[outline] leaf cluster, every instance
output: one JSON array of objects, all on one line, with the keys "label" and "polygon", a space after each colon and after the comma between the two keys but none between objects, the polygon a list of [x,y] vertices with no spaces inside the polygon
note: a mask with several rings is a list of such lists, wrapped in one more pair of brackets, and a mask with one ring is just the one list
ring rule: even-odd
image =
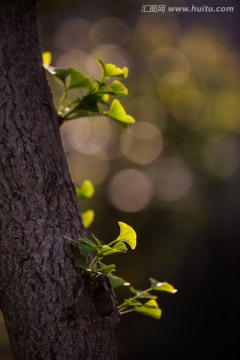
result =
[{"label": "leaf cluster", "polygon": [[[177,292],[177,291],[173,286],[166,282],[160,282],[150,277],[150,285],[148,289],[142,290],[136,290],[133,286],[129,286],[129,289],[132,294],[132,297],[125,299],[122,304],[118,308],[121,314],[132,312],[137,312],[155,319],[160,319],[162,312],[157,302],[158,296],[154,295],[152,292],[164,291],[173,294]],[[126,282],[122,279],[124,282],[122,285]],[[118,280],[118,281],[120,285],[120,280]]]},{"label": "leaf cluster", "polygon": [[[107,64],[98,58],[97,61],[101,69],[102,74],[100,79],[94,79],[86,75],[80,71],[72,67],[64,68],[58,68],[50,65],[51,59],[50,53],[47,52],[43,54],[43,63],[46,70],[52,75],[61,81],[64,88],[63,94],[58,105],[59,114],[63,121],[77,118],[85,116],[104,115],[126,127],[130,124],[135,122],[134,118],[126,113],[126,111],[121,103],[117,98],[128,95],[128,90],[124,84],[119,80],[114,79],[117,78],[127,78],[128,74],[128,70],[126,67],[120,68],[115,65],[109,63]],[[77,89],[77,96],[71,99],[70,95],[71,91]],[[111,97],[115,98],[111,101]]]},{"label": "leaf cluster", "polygon": [[[102,75],[100,79],[93,79],[85,75],[81,72],[71,67],[65,68],[58,68],[51,66],[51,53],[47,52],[43,54],[43,63],[46,70],[51,74],[61,81],[64,87],[64,92],[59,103],[58,108],[59,113],[63,121],[86,116],[101,115],[105,115],[127,128],[129,124],[136,122],[134,118],[127,114],[121,103],[116,97],[124,96],[128,94],[128,90],[122,82],[112,78],[127,78],[128,74],[128,68],[120,68],[112,64],[106,64],[100,59],[96,59],[102,71]],[[105,264],[105,258],[111,255],[119,253],[126,253],[129,247],[133,250],[136,248],[137,238],[135,230],[130,226],[122,222],[118,222],[120,229],[119,237],[107,244],[102,243],[93,233],[91,239],[85,237],[74,240],[64,234],[60,234],[70,242],[70,247],[71,251],[69,256],[73,258],[75,266],[81,269],[92,279],[96,278],[103,275],[108,277],[111,283],[113,289],[120,286],[128,286],[132,296],[125,299],[122,304],[118,306],[120,314],[135,312],[157,319],[161,317],[162,311],[159,307],[157,301],[158,297],[153,292],[164,291],[173,294],[177,291],[173,286],[166,282],[161,283],[150,277],[150,287],[144,290],[137,290],[128,282],[122,278],[112,274],[116,269],[115,264]],[[90,199],[93,195],[95,190],[93,185],[89,180],[85,180],[80,187],[76,187],[76,194],[79,200]],[[93,210],[90,209],[82,213],[83,224],[87,229],[91,224],[95,215]],[[77,97],[70,99],[69,93],[74,89],[78,91]],[[115,97],[111,103],[110,100],[111,96]]]},{"label": "leaf cluster", "polygon": [[118,222],[120,228],[120,232],[118,237],[107,245],[101,242],[96,236],[92,234],[92,239],[85,238],[81,238],[76,241],[62,234],[64,238],[70,241],[71,251],[76,255],[74,260],[75,266],[79,268],[84,270],[91,278],[95,278],[101,275],[105,275],[109,276],[115,270],[116,266],[113,264],[107,265],[103,263],[103,259],[110,255],[118,253],[126,253],[128,249],[126,245],[129,245],[131,249],[135,249],[137,240],[136,233],[133,228],[126,224],[122,222]]},{"label": "leaf cluster", "polygon": [[60,234],[70,242],[71,251],[75,254],[74,259],[75,266],[81,269],[92,279],[96,278],[102,275],[108,276],[113,289],[120,286],[128,286],[132,296],[123,300],[122,304],[118,306],[120,314],[125,314],[131,312],[137,312],[155,319],[159,319],[161,317],[162,311],[159,307],[157,301],[158,297],[151,292],[164,291],[173,294],[177,291],[173,286],[166,282],[160,282],[150,277],[150,287],[144,290],[137,290],[128,282],[122,278],[114,275],[113,272],[117,270],[115,264],[105,264],[105,258],[111,255],[119,253],[126,253],[128,249],[128,245],[133,251],[136,247],[137,243],[137,236],[135,230],[130,226],[122,222],[118,222],[120,229],[119,237],[107,244],[102,243],[96,236],[92,234],[92,239],[86,238],[81,238],[76,241],[62,234]]}]

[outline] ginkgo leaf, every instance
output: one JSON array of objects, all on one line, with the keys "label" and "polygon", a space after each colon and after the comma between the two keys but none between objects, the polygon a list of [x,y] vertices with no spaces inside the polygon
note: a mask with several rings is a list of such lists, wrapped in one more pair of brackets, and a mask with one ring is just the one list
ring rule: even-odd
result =
[{"label": "ginkgo leaf", "polygon": [[91,198],[94,194],[94,187],[91,181],[87,180],[84,180],[80,187],[76,187],[76,192],[78,199],[83,200],[81,199],[86,199]]},{"label": "ginkgo leaf", "polygon": [[125,223],[121,222],[118,222],[120,229],[120,233],[118,237],[115,241],[121,241],[125,242],[133,249],[137,248],[136,247],[137,241],[137,236],[135,230],[130,226]]},{"label": "ginkgo leaf", "polygon": [[95,215],[94,211],[90,209],[88,210],[87,210],[83,212],[82,213],[82,218],[83,224],[86,229],[89,228],[89,227],[92,223],[94,219]]},{"label": "ginkgo leaf", "polygon": [[140,313],[144,315],[149,316],[155,319],[160,319],[162,312],[157,303],[154,299],[152,299],[146,302],[146,303],[139,307],[134,308],[134,311]]},{"label": "ginkgo leaf", "polygon": [[106,112],[106,116],[107,115],[114,120],[119,122],[125,125],[132,124],[130,123],[135,123],[135,119],[132,116],[128,115],[127,114],[124,108],[118,99],[114,99],[109,110]]},{"label": "ginkgo leaf", "polygon": [[70,80],[68,85],[68,89],[81,88],[88,88],[90,92],[94,92],[98,89],[98,85],[91,79],[87,76],[82,73],[82,72],[70,67],[69,70]]},{"label": "ginkgo leaf", "polygon": [[101,256],[107,256],[111,255],[115,253],[125,253],[127,250],[127,248],[123,241],[118,241],[113,247],[106,245],[102,245],[101,248]]},{"label": "ginkgo leaf", "polygon": [[113,289],[120,286],[128,286],[131,284],[122,278],[117,276],[112,275],[110,276],[109,277],[109,278],[111,285]]},{"label": "ginkgo leaf", "polygon": [[159,282],[156,280],[152,278],[150,278],[151,285],[151,289],[154,290],[159,291],[163,291],[168,292],[173,294],[177,292],[177,290],[170,284],[166,282]]},{"label": "ginkgo leaf", "polygon": [[103,72],[103,79],[111,77],[118,77],[127,78],[128,74],[128,70],[126,67],[122,68],[120,68],[115,65],[110,63],[106,64],[100,59],[98,58],[97,60],[101,67]]},{"label": "ginkgo leaf", "polygon": [[128,95],[128,90],[125,85],[123,85],[120,81],[116,80],[109,85],[107,85],[103,83],[101,85],[99,88],[99,93],[106,94],[112,94],[118,96],[124,96]]},{"label": "ginkgo leaf", "polygon": [[98,270],[100,272],[104,275],[108,275],[112,272],[115,271],[115,267],[117,267],[113,264],[109,265],[107,265]]},{"label": "ginkgo leaf", "polygon": [[51,64],[52,59],[51,52],[50,52],[46,51],[48,52],[43,52],[42,55],[42,61],[44,66],[47,66]]}]

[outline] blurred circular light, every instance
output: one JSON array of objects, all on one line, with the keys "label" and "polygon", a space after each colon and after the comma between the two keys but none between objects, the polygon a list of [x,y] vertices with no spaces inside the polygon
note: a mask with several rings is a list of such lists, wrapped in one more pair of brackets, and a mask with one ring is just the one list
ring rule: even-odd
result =
[{"label": "blurred circular light", "polygon": [[188,57],[191,62],[193,68],[202,74],[207,74],[210,72],[215,72],[216,67],[220,60],[221,62],[222,41],[218,41],[216,37],[216,32],[210,31],[203,28],[198,28],[191,32],[191,34],[187,33],[183,36],[179,38],[180,47]]},{"label": "blurred circular light", "polygon": [[86,117],[83,118],[69,121],[68,121],[63,124],[60,129],[64,149],[66,152],[80,149],[83,145],[87,143],[91,133],[91,125],[90,120]]},{"label": "blurred circular light", "polygon": [[81,51],[76,51],[78,52],[72,52],[66,53],[59,57],[56,62],[55,65],[57,67],[72,67],[76,68],[80,70],[83,70],[85,65],[86,60],[88,56],[85,52]]},{"label": "blurred circular light", "polygon": [[61,129],[61,133],[63,145],[66,152],[76,150],[88,154],[98,154],[108,143],[111,138],[112,131],[111,126],[110,119],[102,116],[98,116],[98,117],[90,119],[86,117],[80,119],[72,120],[68,122],[65,122]]},{"label": "blurred circular light", "polygon": [[100,154],[97,156],[90,154],[84,154],[74,151],[67,153],[67,157],[72,177],[75,184],[80,185],[84,180],[89,179],[94,185],[98,185],[102,183],[106,178],[108,174],[109,168],[109,163],[108,159],[104,155],[104,153]]},{"label": "blurred circular light", "polygon": [[162,77],[161,82],[167,84],[171,85],[175,85],[180,84],[184,82],[189,78],[189,74],[182,72],[172,72]]},{"label": "blurred circular light", "polygon": [[122,153],[120,147],[120,143],[119,139],[122,133],[122,131],[118,124],[117,123],[112,121],[113,120],[108,120],[110,121],[109,123],[111,126],[111,135],[106,144],[104,147],[104,149],[107,153],[108,159],[110,160],[114,160],[122,158]]},{"label": "blurred circular light", "polygon": [[118,18],[114,17],[105,17],[95,22],[91,29],[90,34],[90,40],[96,45],[101,46],[107,48],[114,48],[123,45],[128,39],[130,35],[130,32],[127,26],[123,21]]},{"label": "blurred circular light", "polygon": [[239,143],[233,138],[229,135],[217,134],[219,135],[214,135],[209,138],[203,149],[203,155],[206,167],[214,174],[222,178],[226,178],[232,176],[236,171],[239,167],[240,163],[239,158]]},{"label": "blurred circular light", "polygon": [[149,69],[151,73],[156,79],[167,84],[178,84],[182,83],[188,79],[190,68],[189,62],[186,56],[179,50],[175,48],[171,47],[163,47],[156,50],[150,55],[148,59],[148,63]]},{"label": "blurred circular light", "polygon": [[66,21],[62,23],[54,38],[55,45],[60,49],[66,51],[72,51],[84,48],[89,45],[89,33],[91,25],[88,21],[78,18],[74,18],[76,19],[71,19]]},{"label": "blurred circular light", "polygon": [[123,154],[127,158],[131,161],[135,163],[145,165],[150,163],[154,161],[158,157],[161,152],[163,145],[162,137],[160,132],[156,126],[150,123],[144,122],[138,122],[128,131],[123,132],[120,143],[121,150]]},{"label": "blurred circular light", "polygon": [[101,116],[97,116],[97,117],[90,119],[89,118],[91,129],[87,142],[84,142],[78,149],[80,152],[88,154],[94,154],[98,155],[100,151],[101,153],[108,143],[110,141],[112,133],[111,124],[110,122],[111,120],[105,117]]},{"label": "blurred circular light", "polygon": [[136,212],[144,209],[150,203],[153,193],[152,184],[148,176],[141,171],[134,169],[128,169],[117,172],[111,180],[109,185],[108,192],[109,198],[112,204],[118,209],[125,212]]},{"label": "blurred circular light", "polygon": [[[151,122],[155,122],[162,128],[164,127],[166,120],[166,115],[164,109],[162,105],[156,98],[149,96],[138,96],[128,103],[129,114],[130,112],[137,120],[138,118],[138,122],[146,120],[148,123]],[[134,125],[135,126],[138,124]]]},{"label": "blurred circular light", "polygon": [[218,130],[220,129],[227,132],[231,131],[235,132],[239,132],[240,128],[240,115],[239,117],[240,109],[239,93],[236,89],[235,92],[231,90],[230,91],[226,88],[225,90],[216,92],[212,95],[212,103],[213,113],[211,125],[212,125]]},{"label": "blurred circular light", "polygon": [[183,125],[188,128],[195,129],[193,130],[198,130],[204,127],[209,119],[210,115],[210,104],[207,98],[200,92],[196,90],[190,89],[192,90],[186,90],[178,92],[172,99],[171,104],[171,109],[172,113],[177,120]]},{"label": "blurred circular light", "polygon": [[168,158],[164,158],[159,160],[158,166],[155,172],[154,177],[155,193],[156,197],[162,200],[167,202],[171,202],[179,200],[185,196],[191,188],[192,182],[192,176],[190,171],[187,167],[179,158],[174,158],[170,157]]}]

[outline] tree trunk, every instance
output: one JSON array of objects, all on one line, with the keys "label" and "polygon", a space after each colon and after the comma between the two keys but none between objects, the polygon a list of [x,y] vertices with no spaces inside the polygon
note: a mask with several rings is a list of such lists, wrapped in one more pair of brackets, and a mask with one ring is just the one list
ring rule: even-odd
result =
[{"label": "tree trunk", "polygon": [[118,322],[118,313],[114,308],[115,304],[109,287],[105,280],[96,285],[87,282],[80,270],[75,268],[71,259],[66,256],[67,243],[57,234],[61,232],[75,239],[84,235],[78,202],[69,172],[60,137],[58,119],[42,66],[40,41],[39,41],[36,0],[0,0],[0,156],[0,306],[3,312],[9,336],[13,357],[18,360],[27,359],[35,360],[62,359],[111,360],[116,358],[115,328]]}]

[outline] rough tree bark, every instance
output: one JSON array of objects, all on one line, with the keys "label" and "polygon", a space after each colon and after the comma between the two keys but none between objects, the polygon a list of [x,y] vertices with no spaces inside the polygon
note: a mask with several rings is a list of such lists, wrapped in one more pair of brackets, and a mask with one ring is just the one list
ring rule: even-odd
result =
[{"label": "rough tree bark", "polygon": [[[81,222],[80,210],[62,147],[57,116],[41,62],[41,48],[39,37],[37,15],[37,0],[0,0],[0,191],[0,305],[3,312],[9,336],[13,357],[18,360],[27,359],[35,360],[48,359],[86,359],[111,360],[116,359],[115,329],[118,322],[118,312],[114,309],[114,302],[106,282],[93,286],[84,279],[80,271],[74,267],[72,261],[66,255],[66,242],[57,233],[61,232],[75,238],[85,234]],[[101,304],[108,309],[101,311]]]}]

